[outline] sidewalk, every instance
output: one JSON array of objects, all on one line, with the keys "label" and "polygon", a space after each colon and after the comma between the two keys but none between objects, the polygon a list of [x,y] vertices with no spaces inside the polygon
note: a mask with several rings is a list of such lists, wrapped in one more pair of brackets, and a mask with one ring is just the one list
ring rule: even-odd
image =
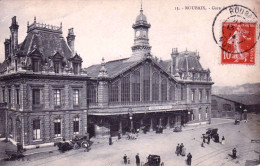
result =
[{"label": "sidewalk", "polygon": [[[227,119],[213,118],[211,122],[213,123],[209,124],[206,124],[194,126],[187,126],[182,128],[182,132],[183,131],[195,130],[201,128],[206,128],[221,124],[229,123],[233,123],[235,121],[232,119]],[[33,154],[47,153],[51,152],[58,151],[58,148],[53,146],[47,146],[49,147],[45,147],[30,149],[25,151],[24,154],[26,156],[35,155]],[[16,146],[9,142],[0,141],[0,160],[1,160],[7,157],[5,153],[5,150],[12,150],[16,151],[17,150]],[[94,147],[96,148],[102,146],[108,145],[110,143],[109,142],[108,138],[93,138],[90,140],[94,142],[92,146],[92,148]],[[138,137],[148,137],[155,134],[155,131],[151,132],[147,132],[147,134],[141,133],[138,134]],[[171,129],[167,129],[163,130],[164,135],[165,134],[169,134],[173,132],[173,128],[169,128]],[[113,144],[114,143],[118,141],[118,138],[116,137],[112,137]],[[122,139],[126,139],[127,137],[126,135],[122,135],[121,138]]]}]

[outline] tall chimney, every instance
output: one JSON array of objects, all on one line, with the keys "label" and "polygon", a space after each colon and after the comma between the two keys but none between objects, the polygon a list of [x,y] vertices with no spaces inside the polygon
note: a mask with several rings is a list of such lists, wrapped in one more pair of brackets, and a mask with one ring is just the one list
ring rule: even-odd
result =
[{"label": "tall chimney", "polygon": [[7,59],[10,54],[10,39],[5,39],[4,46],[5,44],[5,59]]},{"label": "tall chimney", "polygon": [[11,54],[14,55],[15,51],[18,47],[18,30],[19,26],[16,21],[16,17],[15,15],[12,19],[12,23],[10,27],[9,26],[11,33]]},{"label": "tall chimney", "polygon": [[75,50],[74,49],[75,37],[74,33],[73,28],[72,28],[68,29],[68,31],[67,42],[72,51],[72,55],[74,56]]}]

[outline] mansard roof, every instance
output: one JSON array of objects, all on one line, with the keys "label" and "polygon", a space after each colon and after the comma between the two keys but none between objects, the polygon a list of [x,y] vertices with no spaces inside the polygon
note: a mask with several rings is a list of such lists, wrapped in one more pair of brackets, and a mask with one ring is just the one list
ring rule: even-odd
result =
[{"label": "mansard roof", "polygon": [[[204,70],[199,61],[199,56],[196,52],[186,51],[188,50],[181,52],[180,52],[175,56],[176,58],[177,63],[176,65],[177,69],[181,72],[190,72],[195,71],[206,72],[206,70]],[[171,60],[166,60],[164,61],[160,61],[159,64],[168,72],[171,67]]]},{"label": "mansard roof", "polygon": [[36,49],[43,54],[43,59],[47,59],[52,56],[57,52],[59,52],[61,56],[65,57],[67,59],[71,57],[72,57],[72,52],[65,40],[61,35],[61,34],[46,32],[42,31],[39,31],[35,32],[29,32],[26,37],[24,41],[22,42],[20,47],[18,51],[18,55],[23,56],[28,55],[32,50]]}]

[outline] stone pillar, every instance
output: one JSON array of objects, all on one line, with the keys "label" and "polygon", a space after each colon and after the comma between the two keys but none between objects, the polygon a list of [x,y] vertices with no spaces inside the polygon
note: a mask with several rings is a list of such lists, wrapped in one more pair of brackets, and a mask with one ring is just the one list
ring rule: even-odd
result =
[{"label": "stone pillar", "polygon": [[83,114],[82,123],[82,125],[81,125],[83,129],[83,134],[86,135],[88,134],[87,125],[87,118],[88,110],[84,110],[82,114]]},{"label": "stone pillar", "polygon": [[73,131],[71,131],[70,124],[70,112],[68,111],[66,111],[64,117],[64,126],[65,124],[64,129],[64,135],[66,140],[70,140],[71,134]]},{"label": "stone pillar", "polygon": [[45,128],[44,132],[45,130],[43,141],[44,139],[45,144],[46,143],[51,141],[51,123],[53,123],[50,118],[51,116],[49,112],[45,112],[45,114],[43,118],[44,118],[44,125],[43,127]]},{"label": "stone pillar", "polygon": [[151,116],[150,123],[150,131],[153,131],[153,118]]},{"label": "stone pillar", "polygon": [[99,80],[98,87],[98,102],[99,106],[104,106],[108,105],[108,85],[107,81],[101,80],[100,82]]},{"label": "stone pillar", "polygon": [[122,120],[120,118],[119,123],[119,131],[118,132],[122,134]]},{"label": "stone pillar", "polygon": [[49,105],[50,107],[50,95],[49,86],[50,85],[46,84],[44,86],[44,109],[50,109]]},{"label": "stone pillar", "polygon": [[68,85],[65,85],[64,90],[64,94],[65,92],[64,96],[65,102],[64,101],[65,105],[64,108],[66,109],[70,108],[69,97],[69,93],[70,89]]},{"label": "stone pillar", "polygon": [[170,115],[168,115],[167,118],[167,123],[166,128],[168,128],[169,130],[170,126]]},{"label": "stone pillar", "polygon": [[162,117],[160,117],[159,120],[159,125],[161,128],[162,124]]}]

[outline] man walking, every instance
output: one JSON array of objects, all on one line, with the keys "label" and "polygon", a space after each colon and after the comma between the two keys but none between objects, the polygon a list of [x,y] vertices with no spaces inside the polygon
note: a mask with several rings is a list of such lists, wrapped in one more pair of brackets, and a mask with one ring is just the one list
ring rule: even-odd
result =
[{"label": "man walking", "polygon": [[135,155],[136,161],[136,166],[140,166],[140,162],[139,153],[137,153],[136,157]]},{"label": "man walking", "polygon": [[233,159],[236,159],[237,155],[236,156],[237,151],[235,147],[232,151],[232,155]]},{"label": "man walking", "polygon": [[209,135],[207,139],[208,139],[207,145],[208,144],[210,144],[210,136]]},{"label": "man walking", "polygon": [[180,145],[178,144],[176,148],[176,152],[175,152],[178,157],[180,153]]},{"label": "man walking", "polygon": [[179,153],[182,154],[182,150],[184,146],[183,143],[181,143]]},{"label": "man walking", "polygon": [[190,166],[191,166],[191,162],[192,156],[190,153],[187,155],[187,165]]},{"label": "man walking", "polygon": [[124,162],[124,164],[127,164],[127,158],[126,153],[123,158]]}]

